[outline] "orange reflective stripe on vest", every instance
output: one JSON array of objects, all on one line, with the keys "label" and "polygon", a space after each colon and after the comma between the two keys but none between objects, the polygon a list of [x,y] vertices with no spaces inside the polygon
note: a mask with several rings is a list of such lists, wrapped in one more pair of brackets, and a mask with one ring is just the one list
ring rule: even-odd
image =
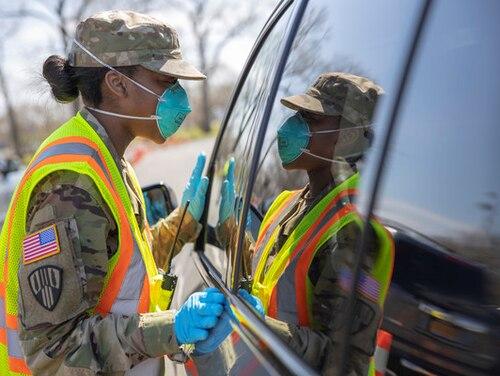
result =
[{"label": "orange reflective stripe on vest", "polygon": [[30,375],[31,373],[24,359],[23,353],[20,347],[17,331],[17,319],[9,315],[7,321],[7,314],[5,304],[5,284],[0,282],[0,344],[6,346],[7,348],[8,359],[7,360],[10,371],[20,374]]},{"label": "orange reflective stripe on vest", "polygon": [[102,171],[104,171],[107,179],[111,184],[112,182],[111,174],[106,164],[105,164],[103,156],[97,145],[90,140],[84,137],[72,136],[67,137],[61,138],[48,144],[36,154],[34,158],[27,167],[27,171],[32,169],[46,158],[58,155],[86,155],[94,158],[99,165]]},{"label": "orange reflective stripe on vest", "polygon": [[278,280],[272,291],[268,315],[276,319],[303,326],[310,326],[311,320],[309,316],[311,304],[307,296],[307,290],[306,281],[308,277],[309,268],[316,253],[321,247],[320,241],[328,230],[337,222],[339,222],[346,215],[354,212],[354,208],[351,203],[356,190],[351,189],[340,192],[326,207],[296,245],[289,259],[288,264],[282,275]]},{"label": "orange reflective stripe on vest", "polygon": [[41,180],[54,171],[68,170],[87,175],[94,181],[110,209],[118,227],[118,250],[109,263],[109,268],[102,293],[94,311],[104,314],[110,313],[127,314],[147,312],[155,305],[151,303],[150,284],[150,274],[154,274],[156,269],[149,245],[145,243],[136,221],[122,177],[109,152],[97,134],[81,116],[77,115],[53,133],[34,156],[27,169],[13,197],[2,232],[2,255],[5,259],[3,274],[0,285],[0,368],[8,367],[12,373],[29,375],[30,373],[24,359],[17,332],[17,300],[19,287],[16,278],[22,246],[19,242],[25,237],[25,228],[17,224],[26,221],[26,211],[32,190]]},{"label": "orange reflective stripe on vest", "polygon": [[[122,289],[133,289],[138,282],[142,284],[144,280],[145,270],[140,259],[141,255],[134,251],[133,239],[125,210],[111,179],[109,171],[97,146],[88,139],[81,137],[69,137],[60,139],[50,144],[36,156],[25,177],[29,177],[36,169],[52,163],[86,162],[100,177],[112,195],[119,213],[119,231],[120,257],[112,272],[107,285],[97,304],[96,311],[103,314],[111,312],[114,304]],[[130,313],[132,307],[123,306],[117,301],[116,313]],[[70,154],[58,154],[69,150],[73,152]],[[142,287],[137,290],[138,298]],[[125,304],[131,304],[129,299]]]},{"label": "orange reflective stripe on vest", "polygon": [[[329,228],[343,217],[354,211],[351,203],[356,192],[356,189],[345,189],[339,191],[315,216],[309,227],[301,234],[290,235],[290,238],[297,239],[293,247],[287,253],[287,258],[283,272],[272,289],[267,307],[267,315],[289,323],[295,323],[300,325],[309,326],[310,322],[308,314],[308,303],[305,287],[308,270],[315,253],[323,243],[320,243]],[[280,225],[283,220],[295,206],[300,198],[302,191],[283,192],[275,201],[264,219],[256,246],[253,262],[253,270],[256,271],[259,264],[259,274],[265,275],[272,269],[261,270],[262,266],[265,264],[261,258],[267,258],[274,244],[269,244],[276,241]],[[234,332],[233,343],[237,359],[236,365],[231,371],[231,375],[269,375],[267,371],[243,341]],[[277,263],[279,256],[276,255],[272,264]]]},{"label": "orange reflective stripe on vest", "polygon": [[[119,214],[118,224],[119,228],[120,256],[96,307],[96,311],[103,314],[110,312],[125,314],[135,312],[147,312],[149,308],[149,302],[144,302],[144,297],[148,297],[149,283],[141,254],[133,240],[132,234],[124,206],[115,188],[108,169],[103,169],[104,163],[98,147],[85,138],[81,138],[82,143],[77,148],[76,138],[71,138],[71,146],[73,150],[83,152],[83,145],[92,147],[86,151],[94,154],[69,154],[57,156],[50,156],[45,159],[60,158],[60,162],[68,161],[85,160],[99,175],[112,195]],[[138,311],[138,302],[143,294],[142,305]],[[60,139],[61,143],[65,143],[66,139]],[[58,144],[52,147],[67,146]]]},{"label": "orange reflective stripe on vest", "polygon": [[309,268],[319,246],[318,244],[322,236],[333,223],[340,220],[344,216],[354,211],[350,205],[344,207],[337,212],[322,228],[318,230],[316,234],[311,240],[303,255],[298,261],[295,272],[296,294],[296,306],[298,314],[298,319],[299,325],[310,326],[311,323],[309,307],[311,307],[311,303],[308,299],[306,281],[308,274]]},{"label": "orange reflective stripe on vest", "polygon": [[31,375],[31,372],[29,368],[24,360],[24,358],[19,358],[10,356],[8,361],[10,370],[19,374],[27,375]]},{"label": "orange reflective stripe on vest", "polygon": [[[345,226],[350,223],[363,224],[353,204],[355,198],[359,175],[355,174],[335,188],[313,207],[308,212],[288,237],[285,243],[275,256],[270,266],[266,266],[272,244],[268,242],[276,242],[280,224],[296,203],[293,192],[285,192],[280,195],[267,213],[262,225],[255,259],[253,260],[254,272],[253,293],[260,297],[269,316],[288,323],[308,327],[313,326],[311,293],[312,286],[308,278],[310,266],[317,252]],[[380,283],[381,291],[386,289],[392,266],[392,248],[389,235],[377,221],[373,220],[372,225],[380,241],[380,250],[375,264],[381,267],[369,275]],[[240,342],[234,343],[240,370],[254,367],[254,358],[249,349]],[[254,374],[265,374],[265,370],[260,366]],[[379,303],[383,304],[385,294],[381,293]]]}]

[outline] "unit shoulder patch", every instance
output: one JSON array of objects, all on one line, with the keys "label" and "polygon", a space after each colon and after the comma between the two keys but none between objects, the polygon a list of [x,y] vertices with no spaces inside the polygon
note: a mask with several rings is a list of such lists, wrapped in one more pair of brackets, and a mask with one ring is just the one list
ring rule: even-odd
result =
[{"label": "unit shoulder patch", "polygon": [[60,246],[55,223],[41,230],[29,235],[24,239],[22,244],[23,252],[23,264],[29,264],[56,254],[60,252]]},{"label": "unit shoulder patch", "polygon": [[47,310],[52,311],[58,303],[62,289],[62,283],[63,271],[60,267],[52,265],[45,265],[36,269],[30,273],[28,279],[30,288],[37,301]]}]

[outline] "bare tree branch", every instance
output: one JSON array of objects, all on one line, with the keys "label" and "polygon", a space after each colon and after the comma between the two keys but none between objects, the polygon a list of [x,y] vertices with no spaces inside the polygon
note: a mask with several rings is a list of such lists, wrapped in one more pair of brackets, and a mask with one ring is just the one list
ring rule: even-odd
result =
[{"label": "bare tree branch", "polygon": [[77,20],[80,20],[83,16],[86,11],[93,2],[93,0],[83,0],[76,12],[75,13],[75,17],[73,17]]},{"label": "bare tree branch", "polygon": [[20,136],[19,123],[15,112],[7,82],[3,68],[3,54],[4,44],[7,39],[5,36],[12,36],[17,30],[21,22],[16,22],[6,29],[0,38],[0,92],[3,98],[6,110],[10,133],[15,154],[20,158],[22,157],[23,149],[20,140]]},{"label": "bare tree branch", "polygon": [[256,18],[256,14],[249,14],[242,20],[229,29],[224,37],[218,41],[216,45],[213,47],[213,51],[210,59],[209,70],[210,72],[214,72],[217,68],[219,64],[219,59],[221,53],[227,45],[230,42],[239,35],[240,35],[249,27],[254,24]]},{"label": "bare tree branch", "polygon": [[[254,24],[257,18],[255,2],[245,5],[245,9],[239,8],[238,12],[234,12],[234,7],[229,6],[232,2],[225,0],[169,0],[167,4],[168,7],[184,13],[189,20],[189,24],[198,56],[199,66],[204,73],[211,75],[222,65],[220,59],[223,51],[229,43],[246,31]],[[212,117],[211,92],[209,88],[210,83],[206,79],[201,85],[201,99],[203,116],[201,127],[204,131],[209,131]]]}]

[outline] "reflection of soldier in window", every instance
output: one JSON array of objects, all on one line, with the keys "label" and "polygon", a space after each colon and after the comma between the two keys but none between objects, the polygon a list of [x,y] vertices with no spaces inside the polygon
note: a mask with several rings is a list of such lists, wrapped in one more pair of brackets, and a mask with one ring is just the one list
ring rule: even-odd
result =
[{"label": "reflection of soldier in window", "polygon": [[[244,269],[252,279],[252,293],[260,298],[266,310],[266,322],[276,331],[311,365],[325,374],[337,374],[339,365],[339,340],[350,319],[344,316],[353,274],[356,241],[360,233],[361,221],[353,205],[359,178],[356,165],[371,142],[370,124],[378,96],[383,90],[367,78],[344,73],[323,73],[305,94],[282,98],[282,104],[298,112],[285,121],[278,131],[278,148],[283,167],[287,170],[302,170],[307,173],[309,181],[305,188],[297,191],[284,191],[275,199],[264,218],[255,245],[248,238],[244,258]],[[357,290],[358,294],[354,329],[352,333],[349,366],[350,375],[366,375],[375,346],[376,333],[382,317],[382,310],[392,271],[392,239],[381,225],[373,220],[369,230],[372,241],[362,266],[362,274]],[[236,345],[238,354],[234,375],[256,365],[249,350],[244,348],[241,341]],[[221,225],[219,233],[226,244],[233,241],[234,218],[230,218]]]}]

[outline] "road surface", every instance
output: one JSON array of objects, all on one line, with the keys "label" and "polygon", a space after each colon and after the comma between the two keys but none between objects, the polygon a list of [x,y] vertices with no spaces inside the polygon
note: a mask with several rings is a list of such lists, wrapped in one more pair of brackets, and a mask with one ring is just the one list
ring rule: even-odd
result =
[{"label": "road surface", "polygon": [[[199,152],[203,150],[209,159],[213,146],[214,139],[205,139],[179,145],[175,145],[152,151],[144,156],[134,167],[141,185],[147,185],[162,181],[173,189],[177,197],[177,202],[180,202],[183,190],[189,178]],[[178,308],[192,292],[199,291],[205,287],[191,257],[192,244],[188,244],[173,260],[172,270],[178,277],[178,284],[173,299],[171,308]],[[214,264],[222,269],[224,261],[224,256],[221,251],[211,247],[207,254]],[[185,374],[184,367],[175,364],[166,359],[166,374],[180,376]]]},{"label": "road surface", "polygon": [[202,150],[207,154],[207,160],[211,153],[215,139],[209,138],[177,145],[173,145],[163,148],[154,150],[145,155],[134,167],[134,169],[142,186],[155,183],[162,181],[173,189],[176,194],[178,203],[180,201],[183,190],[189,178],[196,161],[198,155]]}]

